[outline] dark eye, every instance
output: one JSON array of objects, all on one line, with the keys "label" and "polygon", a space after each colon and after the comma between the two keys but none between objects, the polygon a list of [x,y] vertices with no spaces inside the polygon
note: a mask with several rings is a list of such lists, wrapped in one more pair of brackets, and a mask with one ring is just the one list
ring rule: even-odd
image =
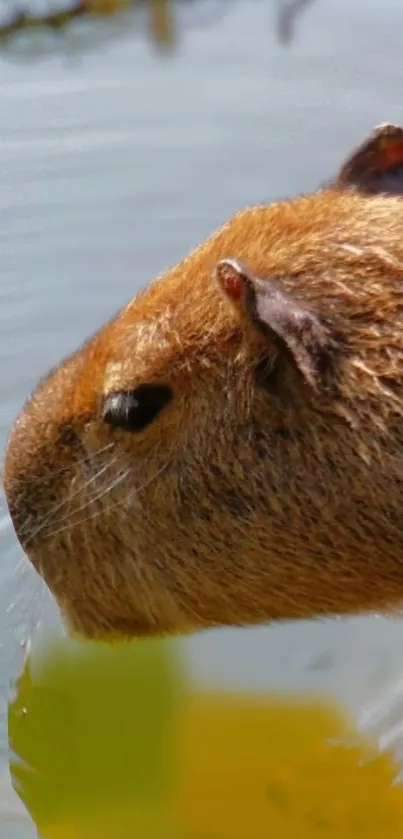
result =
[{"label": "dark eye", "polygon": [[160,385],[150,385],[144,384],[131,391],[118,391],[108,394],[104,401],[101,413],[102,419],[112,427],[131,432],[139,432],[151,423],[172,399],[172,391],[168,386]]}]

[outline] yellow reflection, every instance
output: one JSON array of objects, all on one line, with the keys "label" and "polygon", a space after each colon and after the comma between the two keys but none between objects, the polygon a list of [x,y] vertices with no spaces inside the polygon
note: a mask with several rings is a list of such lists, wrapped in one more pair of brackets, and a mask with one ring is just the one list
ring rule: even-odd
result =
[{"label": "yellow reflection", "polygon": [[20,759],[12,762],[13,781],[45,838],[52,839],[239,839],[331,837],[381,839],[403,835],[403,791],[393,783],[395,770],[386,759],[370,753],[368,745],[353,738],[346,721],[325,705],[287,702],[283,697],[196,693],[187,683],[173,642],[140,642],[116,649],[84,645],[74,647],[61,643],[47,655],[33,677],[30,663],[25,669],[16,698],[9,712],[11,746]]},{"label": "yellow reflection", "polygon": [[186,826],[186,836],[210,839],[262,839],[269,836],[296,839],[325,836],[331,838],[363,837],[378,839],[401,835],[403,831],[403,791],[393,784],[393,768],[386,759],[370,754],[368,746],[361,741],[349,746],[353,732],[330,708],[319,705],[291,704],[281,699],[211,696],[195,697],[188,709],[182,727],[181,781],[178,799],[178,813]]}]

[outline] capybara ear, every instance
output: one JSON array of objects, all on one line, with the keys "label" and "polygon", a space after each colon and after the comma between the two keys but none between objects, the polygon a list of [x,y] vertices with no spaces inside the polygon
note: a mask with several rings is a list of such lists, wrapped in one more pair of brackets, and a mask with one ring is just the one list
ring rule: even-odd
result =
[{"label": "capybara ear", "polygon": [[342,166],[335,181],[336,186],[354,187],[365,193],[385,193],[399,195],[403,195],[403,127],[385,123],[377,126],[362,143],[346,160]]},{"label": "capybara ear", "polygon": [[237,311],[246,328],[250,327],[261,335],[278,356],[290,362],[307,384],[317,390],[323,375],[328,368],[335,346],[329,323],[281,288],[280,282],[255,277],[240,261],[233,259],[223,259],[216,265],[215,276],[221,290]]}]

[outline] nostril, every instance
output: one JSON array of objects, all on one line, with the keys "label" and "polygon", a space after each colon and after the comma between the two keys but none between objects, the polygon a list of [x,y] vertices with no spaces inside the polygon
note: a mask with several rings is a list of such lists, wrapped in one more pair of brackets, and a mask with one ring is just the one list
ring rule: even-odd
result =
[{"label": "nostril", "polygon": [[72,476],[72,466],[80,454],[82,446],[78,432],[69,422],[30,425],[25,414],[16,424],[11,433],[7,448],[3,481],[8,508],[16,534],[23,548],[26,549],[28,544],[34,549],[33,534],[41,533],[43,529],[38,523],[45,522],[52,508],[58,505]]},{"label": "nostril", "polygon": [[75,429],[69,424],[64,424],[59,427],[59,439],[60,443],[64,446],[69,447],[80,445],[80,439]]}]

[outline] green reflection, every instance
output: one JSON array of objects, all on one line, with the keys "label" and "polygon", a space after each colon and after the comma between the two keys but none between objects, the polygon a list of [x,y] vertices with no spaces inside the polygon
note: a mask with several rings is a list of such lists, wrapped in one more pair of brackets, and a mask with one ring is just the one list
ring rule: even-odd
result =
[{"label": "green reflection", "polygon": [[17,695],[9,710],[9,736],[12,751],[11,769],[15,787],[39,827],[51,824],[80,823],[83,818],[91,820],[93,813],[113,811],[121,806],[153,813],[158,823],[176,780],[176,731],[184,689],[182,672],[173,641],[143,641],[112,648],[90,644],[77,644],[62,638],[34,663],[28,660],[19,683]]}]

